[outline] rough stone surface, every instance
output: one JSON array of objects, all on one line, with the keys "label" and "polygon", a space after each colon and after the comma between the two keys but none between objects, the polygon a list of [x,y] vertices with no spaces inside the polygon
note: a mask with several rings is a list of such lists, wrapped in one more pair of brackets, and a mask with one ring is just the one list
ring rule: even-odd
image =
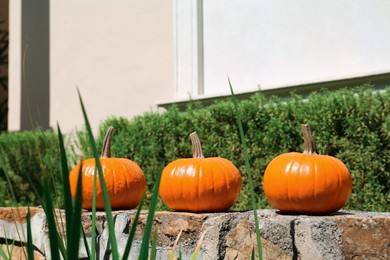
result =
[{"label": "rough stone surface", "polygon": [[[26,259],[27,257],[27,251],[25,247],[23,246],[19,246],[14,244],[14,246],[10,245],[2,244],[1,246],[5,253],[12,250],[12,259]],[[38,251],[34,251],[34,260],[44,260],[45,258],[45,256]],[[3,259],[2,257],[1,259]]]},{"label": "rough stone surface", "polygon": [[342,218],[338,218],[336,222],[339,228],[343,230],[342,237],[343,253],[347,259],[353,259],[357,260],[362,259],[390,259],[390,222],[388,214],[386,219],[371,213],[365,214],[354,217]]},{"label": "rough stone surface", "polygon": [[[287,215],[280,214],[274,210],[258,210],[262,240],[262,247],[263,259],[390,259],[390,213],[363,212],[357,211],[341,211],[336,214],[327,216]],[[200,238],[204,233],[204,237],[198,259],[250,259],[253,248],[257,253],[257,245],[253,211],[246,212],[232,212],[208,214],[199,214],[172,212],[156,212],[153,229],[157,234],[157,259],[168,259],[175,240],[181,232],[179,243],[182,249],[183,259],[189,259],[195,249]],[[13,208],[0,208],[0,242],[5,250],[7,244],[15,244],[13,255],[14,259],[24,259],[25,255],[23,251],[26,240],[26,208],[18,208],[19,212]],[[50,248],[46,217],[42,209],[38,208],[31,208],[32,233],[36,259],[50,259]],[[119,253],[123,253],[136,211],[114,211],[115,229]],[[96,249],[99,259],[109,259],[111,252],[108,236],[108,229],[104,212],[97,212],[96,221],[97,242]],[[135,237],[129,259],[137,259],[147,218],[147,210],[140,214]],[[87,238],[88,246],[91,247],[92,221],[91,212],[82,212],[82,222]],[[63,210],[56,210],[58,226],[65,226],[65,216]],[[81,239],[80,244],[80,258],[84,259],[87,255],[84,243]],[[61,235],[66,233],[61,228]]]},{"label": "rough stone surface", "polygon": [[[24,207],[22,208],[18,208],[18,209],[9,207],[11,208],[1,208],[0,213],[0,219],[7,222],[26,223],[26,218],[28,210],[29,209]],[[40,208],[33,207],[35,208],[30,208],[30,216],[33,217],[37,212],[41,212],[43,210]]]}]

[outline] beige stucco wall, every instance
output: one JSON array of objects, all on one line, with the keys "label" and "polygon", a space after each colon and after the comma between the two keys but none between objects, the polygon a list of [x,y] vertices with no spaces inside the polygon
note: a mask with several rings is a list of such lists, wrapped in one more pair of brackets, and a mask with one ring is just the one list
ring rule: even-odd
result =
[{"label": "beige stucco wall", "polygon": [[[173,11],[172,1],[103,1],[86,0],[82,1],[70,0],[72,1],[51,1],[49,9],[50,17],[49,48],[48,52],[49,62],[49,115],[49,127],[56,127],[57,121],[65,133],[81,127],[84,123],[77,93],[77,86],[83,98],[92,127],[96,130],[100,122],[111,116],[122,116],[130,118],[151,110],[156,110],[155,101],[174,98],[175,92],[174,82]],[[21,44],[21,20],[22,6],[20,1],[11,1],[11,38],[16,41],[11,42],[12,62],[10,66],[10,88],[15,90],[10,92],[9,130],[20,130],[21,82],[21,59],[23,51]],[[36,56],[36,67],[42,61]],[[29,52],[33,53],[34,47],[29,45]],[[34,89],[29,92],[29,96],[33,96]],[[29,39],[34,38],[32,33]]]}]

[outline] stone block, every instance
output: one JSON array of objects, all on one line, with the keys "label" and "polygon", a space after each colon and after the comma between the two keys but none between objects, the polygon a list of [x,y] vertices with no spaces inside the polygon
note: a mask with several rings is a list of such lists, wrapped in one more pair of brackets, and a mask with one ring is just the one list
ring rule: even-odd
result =
[{"label": "stone block", "polygon": [[[273,210],[257,210],[261,233],[263,259],[355,259],[390,259],[390,213],[351,211],[340,211],[336,214],[324,216],[290,215],[285,215]],[[194,251],[200,238],[204,233],[204,237],[198,259],[249,259],[253,250],[257,254],[257,243],[253,211],[200,214],[164,211],[155,213],[153,230],[157,235],[157,259],[168,259],[175,241],[180,233],[179,245],[184,259],[189,259]],[[26,208],[0,208],[0,240],[4,249],[7,243],[14,243],[16,247],[13,256],[23,260],[25,255],[23,250],[26,242]],[[46,216],[41,208],[31,208],[33,236],[33,242],[35,249],[36,259],[50,259],[50,248]],[[115,232],[120,256],[122,255],[134,220],[135,210],[129,211],[114,211]],[[111,253],[105,212],[97,212],[96,219],[96,252],[99,259],[108,259]],[[139,253],[148,213],[147,211],[142,211],[137,224],[135,237],[129,259],[136,259]],[[90,248],[92,229],[92,212],[82,211],[82,222]],[[65,216],[63,210],[56,210],[59,226],[65,226]],[[81,239],[79,256],[83,259],[87,256],[84,243]],[[61,235],[65,235],[65,231],[61,231]]]}]

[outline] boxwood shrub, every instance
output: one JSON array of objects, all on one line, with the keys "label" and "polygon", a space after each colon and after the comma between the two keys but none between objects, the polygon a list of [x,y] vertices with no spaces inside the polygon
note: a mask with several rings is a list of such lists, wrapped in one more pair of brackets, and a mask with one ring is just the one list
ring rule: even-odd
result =
[{"label": "boxwood shrub", "polygon": [[55,197],[60,200],[62,192],[58,187],[60,187],[60,179],[59,156],[57,146],[57,137],[52,131],[42,131],[38,129],[34,131],[16,132],[4,132],[0,134],[0,154],[3,164],[0,160],[0,187],[2,190],[0,197],[0,206],[10,206],[15,204],[11,195],[11,191],[5,175],[5,169],[10,177],[10,181],[16,197],[17,201],[20,205],[42,205],[41,200],[43,188],[41,183],[43,174],[47,174],[51,176],[53,191],[59,195]]},{"label": "boxwood shrub", "polygon": [[[267,164],[279,154],[294,151],[303,151],[303,141],[300,130],[300,123],[308,123],[311,127],[319,153],[337,157],[346,164],[353,177],[353,194],[345,208],[358,210],[381,211],[390,211],[390,87],[378,92],[369,86],[354,88],[347,88],[335,91],[325,90],[313,93],[305,97],[293,94],[286,98],[270,97],[257,93],[250,98],[239,102],[254,184],[259,208],[270,208],[262,188],[262,178]],[[205,108],[198,102],[190,103],[185,111],[180,111],[177,106],[172,106],[164,113],[150,112],[132,119],[112,117],[103,122],[100,127],[99,144],[107,128],[112,125],[116,130],[113,137],[112,150],[113,156],[128,158],[138,163],[146,174],[150,192],[156,175],[164,165],[179,158],[191,157],[191,143],[188,135],[195,130],[200,137],[206,157],[223,157],[232,161],[239,169],[243,178],[243,188],[233,210],[250,210],[249,186],[247,180],[242,148],[240,143],[235,111],[231,99],[217,102]],[[85,155],[90,156],[89,146],[85,145],[81,149]],[[85,143],[83,136],[80,133],[80,143]],[[164,205],[160,202],[159,209],[164,209]]]},{"label": "boxwood shrub", "polygon": [[[309,123],[319,153],[334,156],[342,160],[347,166],[353,176],[353,195],[345,207],[349,209],[375,211],[390,211],[390,86],[381,91],[374,90],[370,85],[356,88],[347,88],[335,91],[324,90],[304,96],[292,94],[285,98],[266,96],[260,93],[254,94],[251,98],[239,101],[258,207],[263,208],[270,208],[262,188],[262,177],[267,164],[279,154],[294,151],[303,151],[303,142],[300,130],[300,123]],[[147,198],[151,193],[157,173],[168,163],[179,158],[192,157],[191,144],[189,134],[195,130],[201,139],[205,157],[219,156],[231,160],[239,169],[243,178],[242,190],[233,210],[250,210],[250,195],[233,102],[229,99],[203,107],[198,101],[190,102],[184,112],[174,105],[163,112],[149,112],[131,119],[120,117],[110,117],[100,125],[97,141],[99,148],[108,126],[114,126],[115,130],[112,141],[112,156],[128,158],[139,164],[145,173],[148,184]],[[0,148],[12,173],[14,186],[20,201],[28,203],[32,201],[39,203],[34,194],[28,188],[28,176],[40,191],[40,177],[43,169],[53,173],[53,184],[59,183],[59,168],[56,135],[50,132],[5,133],[0,135]],[[92,157],[84,131],[79,131],[76,139],[77,153],[69,149],[70,158]],[[3,174],[1,175],[0,188],[6,187]],[[166,209],[160,200],[157,209]],[[0,195],[0,205],[7,201]]]}]

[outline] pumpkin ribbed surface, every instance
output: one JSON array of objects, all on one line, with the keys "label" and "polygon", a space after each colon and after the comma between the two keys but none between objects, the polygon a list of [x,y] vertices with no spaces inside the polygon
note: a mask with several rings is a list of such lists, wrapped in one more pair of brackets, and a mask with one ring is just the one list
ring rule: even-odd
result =
[{"label": "pumpkin ribbed surface", "polygon": [[229,161],[223,158],[213,157],[215,158],[201,158],[179,159],[167,165],[163,170],[160,188],[160,195],[166,205],[172,209],[179,211],[206,212],[215,212],[228,210],[235,202],[239,194],[241,186],[241,177],[237,168]]},{"label": "pumpkin ribbed surface", "polygon": [[[138,205],[146,188],[146,179],[140,167],[132,161],[124,158],[100,158],[100,162],[102,167],[104,178],[107,188],[111,206],[114,209],[133,209]],[[92,209],[93,187],[93,181],[95,169],[95,159],[88,159],[83,161],[82,178],[82,190],[83,198],[82,207],[85,209]],[[78,175],[80,167],[80,162],[71,172],[69,177],[71,185],[71,192],[73,197],[75,197],[77,185]],[[96,204],[96,208],[100,210],[104,208],[104,204],[99,177],[97,177],[97,184],[96,193],[97,197]]]},{"label": "pumpkin ribbed surface", "polygon": [[178,159],[172,162],[165,167],[162,173],[159,193],[161,198],[168,207],[177,211],[206,212],[216,212],[228,210],[235,202],[239,194],[241,188],[242,182],[240,174],[238,170],[229,160],[218,157],[204,158],[200,141],[195,132],[190,135],[192,143],[193,153],[193,158]]},{"label": "pumpkin ribbed surface", "polygon": [[[126,158],[111,158],[111,139],[113,131],[113,127],[109,127],[103,142],[102,152],[99,160],[103,171],[104,181],[106,185],[111,207],[113,209],[133,209],[139,204],[146,189],[146,179],[142,170],[136,163]],[[82,208],[90,210],[92,209],[94,179],[95,169],[96,168],[96,174],[98,175],[97,170],[95,163],[95,159],[93,158],[82,161],[82,167],[81,171],[82,177]],[[70,186],[72,197],[76,198],[77,184],[81,163],[78,163],[72,170],[69,175]],[[104,210],[104,203],[102,191],[100,183],[100,177],[96,176],[96,210]]]},{"label": "pumpkin ribbed surface", "polygon": [[272,205],[279,210],[287,212],[295,212],[321,214],[325,214],[337,211],[344,205],[351,195],[352,185],[352,180],[349,172],[345,165],[338,159],[330,156],[322,155],[308,155],[300,153],[287,153],[278,156],[270,162],[266,169],[263,181],[265,194]]},{"label": "pumpkin ribbed surface", "polygon": [[302,128],[305,149],[303,153],[292,152],[279,155],[269,163],[265,171],[263,179],[263,185],[265,194],[272,206],[284,212],[316,214],[327,214],[335,212],[342,208],[348,200],[352,192],[352,178],[345,164],[340,160],[334,157],[326,155],[320,155],[316,153],[314,141],[311,135],[309,126],[303,123]]}]

